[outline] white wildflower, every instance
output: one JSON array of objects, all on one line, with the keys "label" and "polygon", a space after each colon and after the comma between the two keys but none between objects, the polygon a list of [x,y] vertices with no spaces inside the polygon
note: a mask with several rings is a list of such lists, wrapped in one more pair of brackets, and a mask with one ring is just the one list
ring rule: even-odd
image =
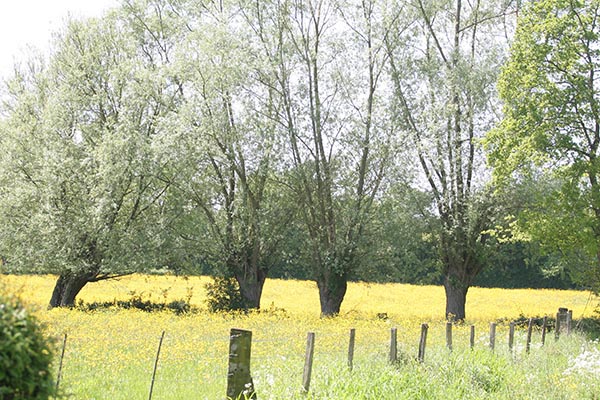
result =
[{"label": "white wildflower", "polygon": [[569,361],[569,367],[562,374],[567,376],[577,374],[600,374],[600,350],[595,348],[591,350],[585,350],[576,357]]}]

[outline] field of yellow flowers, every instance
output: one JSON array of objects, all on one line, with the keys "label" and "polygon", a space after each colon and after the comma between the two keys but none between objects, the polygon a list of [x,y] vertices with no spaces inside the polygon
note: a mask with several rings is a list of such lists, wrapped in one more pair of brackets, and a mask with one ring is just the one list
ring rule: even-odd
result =
[{"label": "field of yellow flowers", "polygon": [[[107,309],[90,312],[60,309],[45,310],[56,278],[51,276],[4,276],[0,278],[0,287],[18,294],[33,308],[57,342],[57,367],[65,333],[67,337],[60,386],[62,394],[74,399],[147,399],[161,332],[165,332],[152,399],[224,399],[225,393],[230,328],[241,328],[253,331],[251,372],[260,399],[500,399],[518,398],[539,399],[598,399],[600,392],[600,352],[598,343],[578,334],[555,341],[551,334],[542,348],[538,331],[534,332],[532,351],[528,354],[524,351],[525,331],[518,329],[514,351],[509,352],[506,343],[507,325],[498,325],[496,350],[488,349],[490,322],[528,317],[554,316],[559,307],[571,308],[575,319],[592,316],[598,301],[585,292],[552,290],[511,290],[472,288],[468,295],[466,324],[455,326],[453,351],[445,348],[444,292],[442,287],[359,283],[350,284],[340,317],[330,319],[319,319],[318,293],[314,282],[267,280],[262,300],[263,312],[244,315],[197,313],[179,315],[169,312],[150,313],[131,310]],[[106,301],[140,296],[160,302],[184,299],[201,309],[205,307],[205,277],[186,277],[134,275],[115,280],[91,284],[84,288],[78,299],[85,302]],[[300,393],[306,336],[308,331],[316,333],[315,355],[311,388],[308,394]],[[415,361],[421,324],[425,322],[430,325],[425,363]],[[398,328],[399,363],[392,365],[388,362],[390,328]],[[347,366],[348,333],[351,328],[356,330],[354,369],[350,371]],[[469,346],[469,330],[472,323],[476,328],[476,346],[472,351]],[[378,318],[385,312],[387,319]]]}]

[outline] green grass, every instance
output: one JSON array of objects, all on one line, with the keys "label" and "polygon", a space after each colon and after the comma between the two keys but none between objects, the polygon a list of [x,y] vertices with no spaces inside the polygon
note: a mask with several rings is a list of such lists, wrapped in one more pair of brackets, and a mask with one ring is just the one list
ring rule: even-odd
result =
[{"label": "green grass", "polygon": [[[419,331],[399,330],[399,361],[393,365],[388,363],[389,324],[384,321],[367,321],[335,319],[320,321],[313,326],[316,336],[315,354],[311,386],[308,395],[301,392],[306,333],[297,320],[266,315],[229,317],[225,316],[176,316],[166,313],[152,314],[113,311],[72,316],[81,323],[98,319],[106,321],[105,330],[94,335],[82,337],[75,334],[68,341],[61,386],[68,397],[79,399],[148,399],[154,360],[162,327],[168,327],[162,349],[153,394],[153,399],[223,399],[226,385],[228,341],[228,327],[241,326],[254,331],[251,370],[259,399],[597,399],[600,392],[600,355],[593,365],[585,365],[570,376],[565,373],[573,364],[577,356],[586,351],[598,352],[599,345],[578,334],[555,341],[551,334],[543,348],[539,342],[539,332],[535,332],[530,354],[524,353],[525,331],[517,331],[514,352],[508,352],[505,331],[500,328],[495,351],[488,349],[488,334],[482,327],[473,350],[468,346],[467,327],[456,327],[453,352],[443,345],[445,331],[442,323],[432,324],[424,363],[416,361]],[[346,365],[348,328],[357,325],[354,368],[351,372]],[[143,324],[135,329],[124,321],[132,318]]]}]

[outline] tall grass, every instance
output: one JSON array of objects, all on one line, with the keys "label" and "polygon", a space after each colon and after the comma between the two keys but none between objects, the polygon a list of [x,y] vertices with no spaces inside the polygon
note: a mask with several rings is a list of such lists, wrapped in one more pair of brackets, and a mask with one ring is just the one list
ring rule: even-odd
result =
[{"label": "tall grass", "polygon": [[[554,315],[559,306],[573,309],[575,318],[591,314],[595,304],[589,304],[588,293],[573,291],[472,289],[469,293],[466,324],[455,326],[452,353],[445,347],[444,296],[442,288],[391,284],[382,285],[359,283],[351,284],[340,317],[320,320],[316,287],[309,282],[271,280],[266,283],[263,301],[266,312],[236,315],[199,313],[179,316],[169,312],[147,313],[141,311],[112,309],[89,312],[59,309],[45,310],[54,282],[50,276],[1,276],[4,286],[17,291],[38,309],[37,316],[47,323],[49,334],[56,337],[68,334],[61,389],[73,399],[147,399],[160,333],[166,331],[152,399],[224,399],[226,381],[229,329],[233,327],[253,330],[251,369],[259,399],[598,399],[600,392],[600,346],[578,334],[555,341],[551,334],[542,349],[539,330],[535,332],[531,352],[525,353],[525,331],[517,330],[515,350],[510,354],[507,345],[507,325],[498,326],[496,351],[488,350],[489,322],[501,318],[508,320],[524,316]],[[159,301],[180,299],[190,295],[193,304],[203,307],[205,278],[137,276],[90,285],[80,294],[85,302],[124,299],[143,292]],[[300,394],[307,331],[316,332],[315,358],[310,393]],[[421,322],[430,323],[428,342],[424,364],[416,361]],[[392,326],[398,328],[399,360],[394,366],[388,363],[389,336]],[[347,370],[346,355],[350,328],[356,328],[354,370]],[[474,351],[469,348],[469,326],[476,325],[476,345]],[[387,313],[388,319],[378,319],[377,313]]]}]

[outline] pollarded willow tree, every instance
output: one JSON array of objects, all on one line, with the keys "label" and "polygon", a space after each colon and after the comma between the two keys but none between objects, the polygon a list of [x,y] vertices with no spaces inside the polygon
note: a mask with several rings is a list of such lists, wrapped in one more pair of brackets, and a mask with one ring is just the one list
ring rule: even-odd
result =
[{"label": "pollarded willow tree", "polygon": [[[2,129],[4,150],[0,162],[0,217],[3,227],[0,239],[1,253],[7,259],[6,268],[12,271],[38,271],[59,275],[49,306],[72,306],[78,293],[86,284],[132,272],[162,266],[162,228],[166,219],[162,205],[172,171],[161,155],[160,138],[164,131],[160,119],[175,108],[179,87],[166,68],[168,53],[167,39],[140,20],[130,21],[131,14],[114,12],[103,18],[69,22],[63,32],[57,35],[54,51],[47,66],[33,62],[28,70],[20,70],[10,82],[7,100],[2,107],[6,117]],[[153,17],[165,17],[156,11]]]},{"label": "pollarded willow tree", "polygon": [[587,262],[587,273],[583,274],[582,283],[598,290],[600,279],[600,174],[599,170],[600,118],[599,70],[600,66],[600,2],[596,0],[552,0],[528,4],[519,17],[516,35],[510,51],[510,59],[503,69],[499,83],[505,116],[501,124],[487,136],[486,141],[497,181],[501,187],[510,188],[512,184],[530,184],[534,204],[518,215],[514,226],[516,234],[541,241],[547,249],[564,253],[577,253],[577,259]]},{"label": "pollarded willow tree", "polygon": [[[182,71],[184,98],[172,140],[176,141],[182,162],[182,174],[177,178],[176,188],[188,212],[184,214],[188,221],[180,226],[180,232],[188,242],[196,243],[190,251],[197,253],[221,275],[236,278],[245,308],[259,308],[264,283],[290,216],[283,204],[274,176],[280,160],[281,146],[277,134],[274,102],[271,93],[258,83],[254,75],[264,61],[256,58],[249,44],[252,38],[242,13],[246,5],[235,2],[216,2],[199,5],[188,4],[186,18],[187,35],[181,46],[175,64]],[[197,226],[207,226],[208,230],[200,231]]]},{"label": "pollarded willow tree", "polygon": [[313,278],[318,286],[322,316],[338,314],[347,289],[348,276],[361,261],[358,252],[374,198],[380,193],[381,183],[390,158],[390,144],[395,133],[389,117],[389,93],[384,90],[386,58],[384,39],[391,27],[385,1],[338,2],[323,0],[259,2],[248,14],[257,39],[256,49],[268,62],[259,79],[276,101],[276,121],[286,139],[287,155],[285,159],[290,172],[288,184],[297,200],[308,236]]},{"label": "pollarded willow tree", "polygon": [[484,189],[487,175],[483,157],[477,143],[492,126],[498,113],[495,84],[507,42],[504,21],[509,11],[507,1],[469,1],[454,0],[432,1],[412,0],[398,3],[408,21],[387,39],[395,96],[398,106],[397,122],[409,136],[423,176],[423,184],[428,187],[434,199],[441,225],[436,231],[443,268],[446,297],[446,318],[464,320],[467,292],[474,279],[483,267],[480,255],[486,240],[485,230],[489,228],[490,204]]}]

